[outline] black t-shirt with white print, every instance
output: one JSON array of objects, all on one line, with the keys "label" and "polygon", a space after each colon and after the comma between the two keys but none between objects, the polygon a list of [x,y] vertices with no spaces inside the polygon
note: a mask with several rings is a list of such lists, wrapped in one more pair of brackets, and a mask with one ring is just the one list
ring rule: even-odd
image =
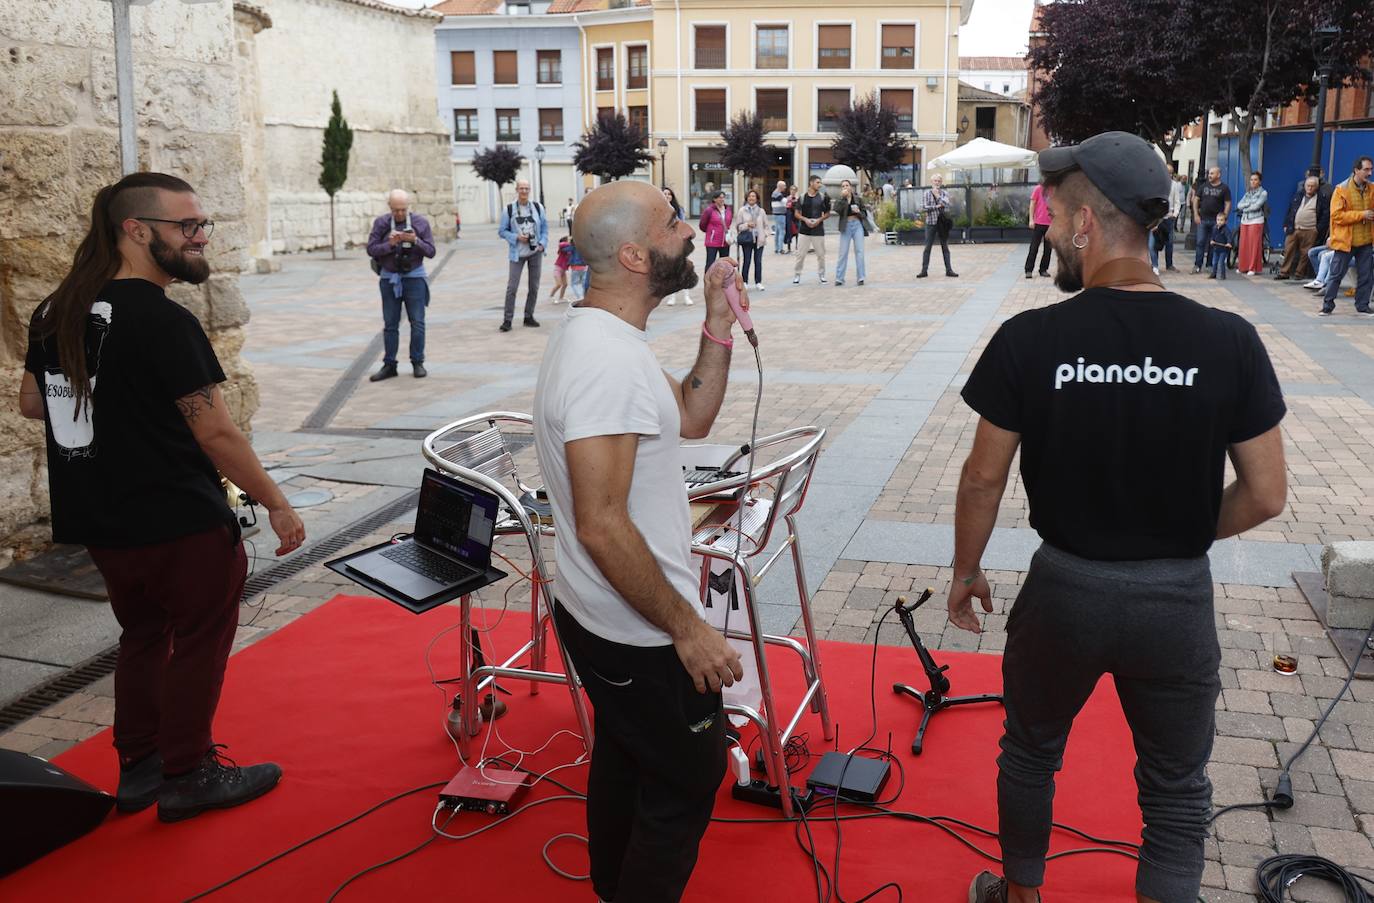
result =
[{"label": "black t-shirt with white print", "polygon": [[46,305],[40,305],[31,320],[25,368],[35,376],[45,403],[49,480],[54,540],[61,543],[122,547],[156,544],[233,523],[215,467],[198,445],[175,401],[226,379],[208,339],[194,315],[170,299],[159,286],[138,278],[111,281],[98,293],[87,324],[87,363],[94,392],[78,414],[69,381],[59,366],[55,338],[44,339],[37,329]]},{"label": "black t-shirt with white print", "polygon": [[1228,445],[1252,439],[1277,425],[1287,410],[1269,356],[1254,327],[1237,315],[1201,305],[1177,294],[1093,288],[1063,302],[1022,313],[1006,321],[994,335],[962,390],[965,402],[993,425],[1021,434],[1020,468],[1029,501],[1031,525],[1048,544],[1095,561],[1198,557],[1213,543],[1219,515]]}]

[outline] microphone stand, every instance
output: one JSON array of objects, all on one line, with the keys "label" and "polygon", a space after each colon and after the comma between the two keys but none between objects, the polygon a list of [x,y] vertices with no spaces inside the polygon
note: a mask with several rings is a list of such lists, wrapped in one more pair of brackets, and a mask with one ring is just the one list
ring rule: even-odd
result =
[{"label": "microphone stand", "polygon": [[894,608],[922,664],[930,689],[923,692],[912,686],[898,683],[893,685],[893,692],[909,696],[922,704],[923,714],[912,744],[912,754],[921,755],[924,736],[933,715],[939,711],[954,706],[981,703],[1003,703],[1003,696],[995,694],[987,694],[953,697],[944,696],[950,690],[950,682],[943,672],[948,671],[949,665],[938,665],[922,642],[914,626],[913,612],[931,597],[933,591],[927,587],[915,602],[908,604],[905,596],[898,596]]}]

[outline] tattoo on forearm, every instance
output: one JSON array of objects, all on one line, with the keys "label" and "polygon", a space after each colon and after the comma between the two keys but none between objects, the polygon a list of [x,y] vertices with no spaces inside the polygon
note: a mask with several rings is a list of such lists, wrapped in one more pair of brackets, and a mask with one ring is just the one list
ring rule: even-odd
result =
[{"label": "tattoo on forearm", "polygon": [[213,386],[205,386],[175,401],[180,412],[187,421],[194,422],[199,416],[202,410],[202,406],[208,408],[213,406]]},{"label": "tattoo on forearm", "polygon": [[690,382],[690,387],[693,389],[699,389],[702,387],[703,383],[699,377],[693,376]]}]

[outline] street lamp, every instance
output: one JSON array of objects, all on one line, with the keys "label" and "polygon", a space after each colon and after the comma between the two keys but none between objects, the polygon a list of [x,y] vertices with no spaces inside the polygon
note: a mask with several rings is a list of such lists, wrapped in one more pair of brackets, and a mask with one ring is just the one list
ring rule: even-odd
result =
[{"label": "street lamp", "polygon": [[539,186],[539,199],[542,207],[545,201],[544,192],[544,187],[542,177],[542,162],[546,152],[542,144],[537,144],[534,149],[534,153],[536,161],[536,176]]},{"label": "street lamp", "polygon": [[798,180],[796,150],[798,139],[795,133],[790,133],[787,139],[791,156],[791,166],[793,174],[793,183]]},{"label": "street lamp", "polygon": [[966,114],[961,119],[959,124],[956,130],[958,134],[962,135],[967,131],[970,125],[970,121]]},{"label": "street lamp", "polygon": [[1319,78],[1319,89],[1314,127],[1314,141],[1311,166],[1320,166],[1325,119],[1325,111],[1329,80],[1334,64],[1334,50],[1341,33],[1341,28],[1328,24],[1320,27],[1315,31],[1316,55]]},{"label": "street lamp", "polygon": [[666,188],[666,154],[668,147],[668,142],[662,137],[658,140],[656,145],[658,149],[660,158],[660,188]]}]

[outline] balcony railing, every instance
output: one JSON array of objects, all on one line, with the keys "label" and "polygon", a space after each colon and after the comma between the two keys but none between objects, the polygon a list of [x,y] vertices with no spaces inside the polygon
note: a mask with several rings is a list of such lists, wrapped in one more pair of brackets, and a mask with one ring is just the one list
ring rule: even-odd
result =
[{"label": "balcony railing", "polygon": [[726,69],[726,54],[725,49],[697,48],[695,52],[695,69]]}]

